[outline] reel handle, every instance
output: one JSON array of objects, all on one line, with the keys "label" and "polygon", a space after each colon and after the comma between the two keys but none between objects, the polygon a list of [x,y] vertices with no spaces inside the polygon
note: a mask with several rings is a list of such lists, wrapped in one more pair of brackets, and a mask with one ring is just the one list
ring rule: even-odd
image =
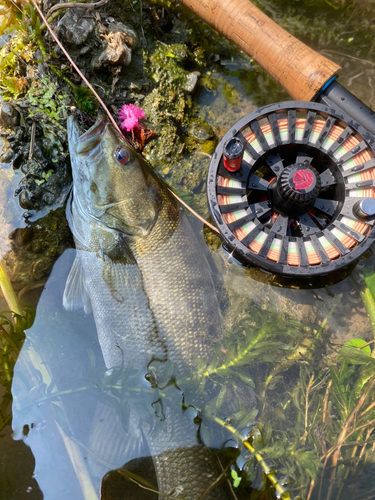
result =
[{"label": "reel handle", "polygon": [[314,51],[280,27],[248,0],[179,0],[209,25],[221,33],[258,62],[289,94],[294,100],[303,101],[310,101],[314,99],[325,84],[341,70],[340,66]]}]

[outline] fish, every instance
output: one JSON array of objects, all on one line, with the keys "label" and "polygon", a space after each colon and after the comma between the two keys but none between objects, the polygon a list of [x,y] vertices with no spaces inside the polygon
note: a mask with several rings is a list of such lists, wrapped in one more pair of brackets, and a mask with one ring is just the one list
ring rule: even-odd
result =
[{"label": "fish", "polygon": [[[114,128],[106,119],[99,118],[89,130],[82,135],[76,117],[69,117],[67,125],[69,146],[73,177],[73,187],[67,208],[67,219],[75,240],[77,255],[68,278],[62,303],[67,310],[83,308],[86,313],[93,313],[99,341],[107,369],[130,365],[139,370],[145,369],[156,359],[162,366],[166,361],[174,364],[180,374],[199,359],[210,361],[222,335],[222,319],[217,292],[209,264],[187,217],[165,184],[153,171],[146,161]],[[137,445],[144,437],[153,459],[159,491],[170,495],[175,493],[186,499],[197,500],[208,490],[205,499],[224,500],[228,498],[226,490],[222,484],[209,489],[220,473],[211,450],[200,442],[192,414],[188,411],[177,412],[164,407],[163,428],[158,432],[154,432],[154,424],[139,423],[139,416],[134,408],[129,411],[126,460],[137,458]],[[109,447],[98,444],[104,432],[96,432],[96,453],[111,454],[119,460],[123,453],[120,439]],[[106,420],[101,407],[98,420],[118,429],[121,425],[116,415]],[[150,383],[144,378],[145,388]],[[153,375],[158,378],[157,368]]]}]

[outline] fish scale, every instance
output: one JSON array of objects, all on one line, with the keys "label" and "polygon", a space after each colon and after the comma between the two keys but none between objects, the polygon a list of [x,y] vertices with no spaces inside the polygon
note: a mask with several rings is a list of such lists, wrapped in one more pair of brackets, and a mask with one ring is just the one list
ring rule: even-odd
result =
[{"label": "fish scale", "polygon": [[[130,246],[143,276],[145,291],[160,334],[166,342],[168,349],[168,359],[173,362],[178,362],[181,369],[193,365],[197,357],[210,360],[213,354],[213,346],[221,336],[221,314],[208,264],[202,254],[194,233],[184,213],[180,211],[171,213],[178,218],[178,225],[167,209],[163,209],[151,234],[142,241],[138,240],[133,241]],[[164,239],[163,234],[171,226],[175,226],[175,230],[169,239]],[[168,207],[166,201],[163,206]]]}]

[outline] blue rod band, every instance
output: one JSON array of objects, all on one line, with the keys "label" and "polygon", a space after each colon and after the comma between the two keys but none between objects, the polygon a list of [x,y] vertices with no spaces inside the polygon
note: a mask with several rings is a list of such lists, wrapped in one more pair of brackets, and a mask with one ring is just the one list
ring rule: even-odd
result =
[{"label": "blue rod band", "polygon": [[322,96],[321,95],[327,88],[337,77],[337,75],[335,75],[329,79],[323,86],[318,93],[316,97]]}]

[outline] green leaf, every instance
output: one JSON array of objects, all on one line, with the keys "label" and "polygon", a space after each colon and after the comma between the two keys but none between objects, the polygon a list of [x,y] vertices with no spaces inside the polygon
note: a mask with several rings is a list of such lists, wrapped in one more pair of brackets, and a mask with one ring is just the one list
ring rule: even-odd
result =
[{"label": "green leaf", "polygon": [[375,274],[373,270],[365,268],[363,271],[364,278],[367,286],[370,290],[372,296],[375,298]]},{"label": "green leaf", "polygon": [[[53,170],[49,170],[46,174],[46,172],[43,172],[42,177],[47,181],[49,178],[54,172]],[[52,161],[54,161],[53,159]],[[57,161],[56,159],[55,161]]]},{"label": "green leaf", "polygon": [[375,359],[371,358],[368,354],[348,343],[344,344],[339,353],[339,361],[341,362],[345,360],[349,363],[354,365],[359,364],[357,365],[367,364],[375,366]]},{"label": "green leaf", "polygon": [[248,408],[246,408],[246,413],[244,417],[237,423],[237,428],[240,428],[247,427],[252,424],[253,424],[258,414],[258,410],[257,408],[253,408],[250,412]]},{"label": "green leaf", "polygon": [[227,386],[225,385],[223,385],[220,390],[219,394],[216,401],[216,411],[219,410],[224,403],[226,399],[227,393]]},{"label": "green leaf", "polygon": [[233,487],[236,488],[238,487],[240,483],[242,478],[238,476],[237,471],[232,469],[231,471],[231,475],[233,480]]},{"label": "green leaf", "polygon": [[[345,343],[344,345],[348,345],[354,347],[359,348],[367,344],[368,343],[362,339],[358,338],[354,338]],[[357,349],[359,350],[363,353],[367,355],[367,356],[371,356],[371,350],[369,346],[367,345],[367,346],[361,349]]]},{"label": "green leaf", "polygon": [[252,378],[251,377],[239,372],[233,370],[232,373],[239,377],[239,378],[249,386],[253,388],[255,388],[255,384]]}]

